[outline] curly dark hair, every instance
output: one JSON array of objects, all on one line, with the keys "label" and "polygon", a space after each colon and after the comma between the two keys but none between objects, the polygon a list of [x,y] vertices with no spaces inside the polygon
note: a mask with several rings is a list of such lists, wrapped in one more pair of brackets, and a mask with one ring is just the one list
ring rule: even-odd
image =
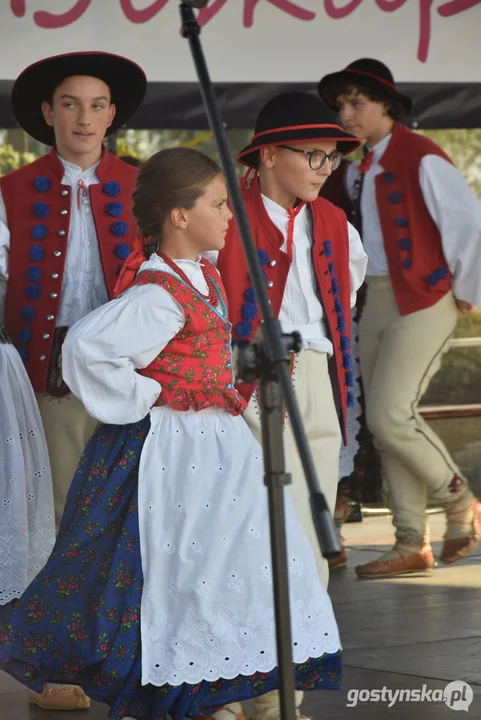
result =
[{"label": "curly dark hair", "polygon": [[198,150],[190,148],[177,147],[163,150],[155,154],[141,166],[137,179],[136,188],[133,194],[133,212],[140,232],[147,241],[144,247],[144,253],[147,258],[158,250],[162,238],[165,221],[170,211],[176,208],[192,209],[211,181],[221,173],[220,167],[214,160]]},{"label": "curly dark hair", "polygon": [[361,93],[373,101],[385,104],[387,113],[393,120],[402,122],[406,117],[407,113],[402,99],[395,98],[395,95],[384,89],[379,82],[367,77],[354,81],[350,78],[343,78],[336,82],[332,82],[324,98],[328,105],[332,107],[336,107],[338,103],[338,98],[342,95],[348,95]]}]

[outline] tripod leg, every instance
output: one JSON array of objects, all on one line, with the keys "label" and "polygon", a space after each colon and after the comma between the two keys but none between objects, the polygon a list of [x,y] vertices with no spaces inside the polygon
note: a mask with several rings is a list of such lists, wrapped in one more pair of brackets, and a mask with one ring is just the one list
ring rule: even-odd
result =
[{"label": "tripod leg", "polygon": [[295,720],[296,715],[294,700],[294,676],[291,629],[290,624],[284,620],[291,617],[290,608],[284,498],[284,487],[291,481],[285,472],[283,440],[283,405],[279,383],[271,380],[260,380],[260,401],[265,480],[268,492],[271,546],[273,574],[277,645],[280,691],[280,716],[284,720]]}]

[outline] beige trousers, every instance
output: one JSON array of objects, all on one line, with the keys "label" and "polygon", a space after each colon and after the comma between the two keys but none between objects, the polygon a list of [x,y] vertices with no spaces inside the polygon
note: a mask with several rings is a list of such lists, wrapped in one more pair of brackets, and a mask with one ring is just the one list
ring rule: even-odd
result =
[{"label": "beige trousers", "polygon": [[[297,357],[293,377],[293,383],[321,488],[325,495],[333,515],[338,483],[341,434],[328,368],[327,354],[304,349]],[[311,514],[309,492],[296,446],[289,418],[287,417],[284,436],[286,470],[292,474],[292,484],[287,488],[298,518],[313,549],[322,583],[327,588],[329,576],[328,564],[321,554]],[[254,394],[244,415],[246,421],[257,440],[261,443],[261,427],[256,396]]]},{"label": "beige trousers", "polygon": [[97,426],[98,421],[89,416],[83,405],[72,393],[62,398],[57,398],[45,393],[37,394],[37,400],[44,427],[52,473],[55,515],[56,526],[58,531],[69,488],[82,453]]},{"label": "beige trousers", "polygon": [[427,493],[441,500],[449,495],[448,486],[454,476],[460,473],[443,443],[418,413],[418,405],[431,380],[440,367],[442,356],[456,327],[457,311],[453,295],[449,293],[435,305],[427,309],[403,317],[399,312],[389,277],[371,277],[367,279],[368,285],[367,301],[360,322],[360,355],[362,376],[365,390],[367,423],[380,450],[383,470],[388,484],[397,540],[405,544],[420,545],[428,539],[426,511]]}]

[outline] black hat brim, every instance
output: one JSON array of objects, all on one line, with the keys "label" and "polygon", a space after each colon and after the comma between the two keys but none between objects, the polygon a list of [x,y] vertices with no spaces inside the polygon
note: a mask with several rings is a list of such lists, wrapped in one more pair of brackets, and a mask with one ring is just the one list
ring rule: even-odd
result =
[{"label": "black hat brim", "polygon": [[289,142],[294,143],[335,141],[338,150],[346,155],[357,149],[361,143],[356,137],[344,131],[339,126],[332,126],[328,128],[319,127],[315,128],[298,126],[294,129],[273,130],[267,133],[263,133],[257,137],[255,135],[251,143],[240,152],[237,159],[239,163],[252,168],[257,168],[259,160],[259,150],[264,147],[270,147],[285,144]]},{"label": "black hat brim", "polygon": [[14,114],[18,124],[31,136],[38,141],[50,146],[55,143],[54,129],[45,122],[41,106],[44,101],[50,101],[54,90],[65,78],[77,75],[92,76],[105,82],[109,87],[111,94],[111,101],[116,105],[116,113],[112,124],[106,134],[110,134],[121,128],[140,106],[145,96],[147,84],[145,73],[137,64],[126,58],[113,54],[101,52],[81,52],[57,56],[40,61],[28,67],[20,75],[13,86],[11,101]]},{"label": "black hat brim", "polygon": [[381,90],[383,94],[390,98],[399,100],[403,103],[406,114],[410,113],[413,104],[411,98],[401,93],[392,85],[378,78],[374,74],[346,69],[325,76],[321,79],[318,85],[318,92],[322,100],[333,110],[337,110],[336,104],[332,99],[332,95],[331,90],[333,86],[344,84],[350,81],[354,84],[359,84],[363,77],[375,83]]}]

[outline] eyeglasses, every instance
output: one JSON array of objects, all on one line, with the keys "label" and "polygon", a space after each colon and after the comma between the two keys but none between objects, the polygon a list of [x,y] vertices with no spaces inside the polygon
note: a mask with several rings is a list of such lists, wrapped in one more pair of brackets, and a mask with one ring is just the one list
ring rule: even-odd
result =
[{"label": "eyeglasses", "polygon": [[284,145],[279,145],[278,147],[307,155],[309,160],[309,165],[312,170],[320,170],[328,160],[331,164],[332,171],[336,170],[340,164],[343,156],[341,152],[337,150],[334,151],[329,155],[322,150],[304,151],[304,150]]}]

